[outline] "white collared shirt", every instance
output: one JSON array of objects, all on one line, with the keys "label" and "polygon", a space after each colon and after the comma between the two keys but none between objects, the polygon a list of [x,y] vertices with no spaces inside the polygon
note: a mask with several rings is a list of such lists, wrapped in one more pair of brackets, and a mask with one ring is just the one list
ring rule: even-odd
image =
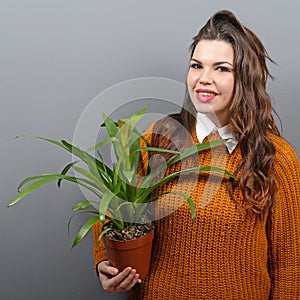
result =
[{"label": "white collared shirt", "polygon": [[209,118],[207,115],[199,112],[197,112],[196,129],[196,131],[197,137],[200,143],[202,143],[205,137],[206,137],[214,131],[218,131],[219,134],[222,139],[228,139],[227,143],[226,141],[226,146],[229,153],[232,153],[236,146],[237,146],[238,142],[234,137],[232,130],[230,125],[226,125],[220,128],[215,125]]}]

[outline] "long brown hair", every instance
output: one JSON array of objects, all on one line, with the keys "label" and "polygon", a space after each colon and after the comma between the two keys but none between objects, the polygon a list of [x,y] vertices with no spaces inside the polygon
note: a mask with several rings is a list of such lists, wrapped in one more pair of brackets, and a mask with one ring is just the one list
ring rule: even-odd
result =
[{"label": "long brown hair", "polygon": [[[248,211],[260,214],[265,212],[271,207],[275,197],[276,187],[274,176],[275,148],[267,133],[271,132],[279,136],[280,134],[272,115],[273,110],[270,98],[266,90],[266,83],[268,78],[272,78],[266,63],[267,60],[273,62],[259,38],[250,30],[241,24],[232,12],[223,10],[212,16],[193,39],[191,47],[191,58],[199,40],[215,40],[224,41],[232,45],[235,56],[234,61],[235,89],[230,109],[230,123],[240,148],[243,161],[241,171],[239,184],[248,207]],[[170,135],[174,134],[174,126],[166,127],[166,123],[175,117],[190,132],[195,127],[196,117],[196,111],[187,90],[181,111],[177,116],[168,116],[163,120],[165,132],[169,127]],[[177,130],[178,138],[184,140],[184,131]],[[159,146],[163,146],[157,138],[153,141]],[[156,128],[162,126],[161,122],[157,122]],[[168,148],[172,148],[172,144],[168,144]],[[252,186],[252,190],[246,187]]]}]

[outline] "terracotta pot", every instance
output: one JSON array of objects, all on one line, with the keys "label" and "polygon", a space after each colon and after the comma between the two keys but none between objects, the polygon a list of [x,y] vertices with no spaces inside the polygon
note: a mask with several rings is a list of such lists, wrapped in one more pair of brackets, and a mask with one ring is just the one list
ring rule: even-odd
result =
[{"label": "terracotta pot", "polygon": [[144,236],[133,240],[122,241],[112,240],[105,236],[102,238],[106,249],[106,251],[110,265],[114,266],[120,271],[124,270],[125,268],[129,266],[137,270],[137,272],[140,276],[141,279],[145,278],[148,273],[150,266],[151,255],[152,247],[152,243],[154,235],[154,229]]}]

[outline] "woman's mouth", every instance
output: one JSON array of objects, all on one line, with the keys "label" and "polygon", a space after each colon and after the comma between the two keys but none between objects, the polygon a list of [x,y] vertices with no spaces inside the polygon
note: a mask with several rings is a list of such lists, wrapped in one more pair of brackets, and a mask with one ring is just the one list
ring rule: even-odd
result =
[{"label": "woman's mouth", "polygon": [[197,90],[196,91],[196,96],[197,100],[198,100],[205,103],[212,101],[218,94],[215,92],[211,90],[207,90],[199,89]]}]

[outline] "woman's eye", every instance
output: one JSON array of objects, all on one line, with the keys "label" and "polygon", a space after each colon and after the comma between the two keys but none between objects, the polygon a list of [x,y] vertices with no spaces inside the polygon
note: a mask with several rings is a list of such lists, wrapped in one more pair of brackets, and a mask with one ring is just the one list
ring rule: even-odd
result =
[{"label": "woman's eye", "polygon": [[231,72],[231,69],[228,68],[223,66],[219,66],[217,69],[218,71],[223,72]]},{"label": "woman's eye", "polygon": [[200,64],[196,63],[192,63],[190,66],[191,68],[198,69],[202,68],[202,66]]}]

